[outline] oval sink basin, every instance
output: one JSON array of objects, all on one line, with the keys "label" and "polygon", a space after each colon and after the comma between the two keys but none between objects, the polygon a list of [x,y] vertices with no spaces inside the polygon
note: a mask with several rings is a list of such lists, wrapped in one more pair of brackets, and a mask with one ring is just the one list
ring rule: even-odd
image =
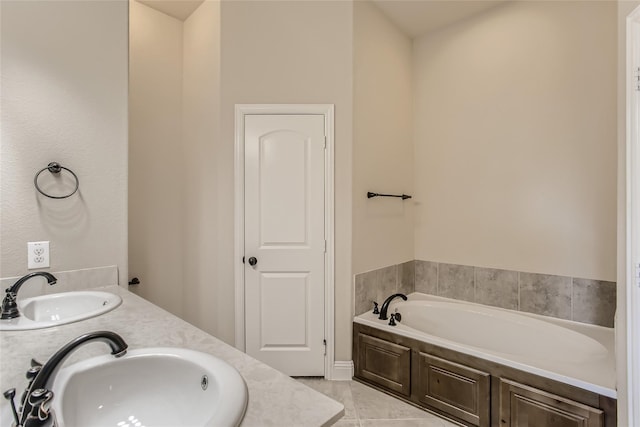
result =
[{"label": "oval sink basin", "polygon": [[53,407],[60,427],[82,426],[137,427],[172,426],[195,427],[205,426],[230,427],[239,425],[245,413],[248,394],[244,380],[234,368],[225,362],[211,355],[191,350],[174,348],[148,348],[130,351],[120,359],[107,355],[85,360],[60,370],[53,382]]},{"label": "oval sink basin", "polygon": [[38,296],[17,301],[21,316],[13,319],[0,320],[0,330],[25,330],[46,328],[74,322],[97,316],[112,310],[119,306],[122,301],[121,297],[112,293],[97,291],[77,291]]}]

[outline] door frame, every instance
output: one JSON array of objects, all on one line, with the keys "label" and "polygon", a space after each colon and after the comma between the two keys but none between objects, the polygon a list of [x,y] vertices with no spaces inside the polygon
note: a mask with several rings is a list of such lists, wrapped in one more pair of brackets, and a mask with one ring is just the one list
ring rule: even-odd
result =
[{"label": "door frame", "polygon": [[324,375],[325,379],[332,379],[335,359],[334,346],[334,318],[335,304],[334,271],[335,267],[334,256],[335,251],[334,230],[334,104],[235,104],[235,143],[234,152],[235,174],[234,254],[235,260],[235,348],[245,352],[245,284],[244,265],[242,261],[244,255],[244,222],[245,212],[244,201],[245,193],[244,172],[244,134],[245,116],[258,114],[269,115],[324,115],[325,121],[326,148],[324,166],[325,200],[325,236],[327,243],[325,258],[325,275],[324,290],[325,300],[324,327],[326,343],[326,349]]},{"label": "door frame", "polygon": [[626,53],[625,70],[626,84],[624,85],[626,101],[626,142],[624,150],[624,162],[620,166],[625,168],[624,192],[619,192],[620,196],[625,198],[624,226],[625,234],[624,251],[621,255],[624,268],[624,276],[625,332],[626,351],[621,351],[624,347],[619,345],[618,350],[624,355],[622,359],[626,366],[618,371],[624,378],[618,378],[618,382],[624,384],[625,395],[620,400],[625,403],[618,409],[626,412],[626,417],[620,417],[630,425],[636,425],[640,420],[640,384],[633,380],[640,378],[640,281],[637,276],[640,272],[640,224],[638,219],[640,215],[640,186],[637,182],[640,178],[640,124],[638,118],[638,99],[636,77],[638,72],[634,69],[640,66],[640,7],[638,7],[626,18]]}]

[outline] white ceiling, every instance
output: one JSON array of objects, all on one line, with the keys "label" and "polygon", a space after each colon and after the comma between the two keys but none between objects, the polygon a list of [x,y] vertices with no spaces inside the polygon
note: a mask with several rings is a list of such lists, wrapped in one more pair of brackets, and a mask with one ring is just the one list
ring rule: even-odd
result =
[{"label": "white ceiling", "polygon": [[182,21],[183,21],[194,12],[204,0],[138,0],[139,2]]},{"label": "white ceiling", "polygon": [[415,37],[476,14],[496,6],[508,0],[372,0],[400,29],[410,36]]}]

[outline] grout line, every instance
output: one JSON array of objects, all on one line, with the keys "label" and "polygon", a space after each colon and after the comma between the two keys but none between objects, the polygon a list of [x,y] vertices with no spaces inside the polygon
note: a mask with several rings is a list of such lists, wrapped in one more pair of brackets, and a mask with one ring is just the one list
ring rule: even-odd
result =
[{"label": "grout line", "polygon": [[440,295],[439,282],[440,265],[439,261],[437,264],[436,262],[436,295],[438,296]]},{"label": "grout line", "polygon": [[412,284],[411,288],[412,292],[416,292],[416,261],[415,258],[412,262],[413,272],[412,279]]},{"label": "grout line", "polygon": [[518,270],[517,275],[517,289],[518,293],[517,310],[520,311],[521,311],[521,281],[520,276],[521,274]]},{"label": "grout line", "polygon": [[573,320],[574,318],[574,279],[575,278],[571,277],[571,288],[570,307],[570,320]]},{"label": "grout line", "polygon": [[474,266],[473,269],[473,285],[474,291],[473,302],[477,302],[477,267]]}]

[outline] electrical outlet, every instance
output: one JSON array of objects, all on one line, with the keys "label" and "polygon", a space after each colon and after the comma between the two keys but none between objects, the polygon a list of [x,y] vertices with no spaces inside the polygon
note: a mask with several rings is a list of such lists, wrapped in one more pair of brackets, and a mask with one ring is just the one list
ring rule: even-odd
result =
[{"label": "electrical outlet", "polygon": [[28,242],[28,269],[34,269],[45,268],[50,267],[49,244],[49,241],[43,241],[39,242]]}]

